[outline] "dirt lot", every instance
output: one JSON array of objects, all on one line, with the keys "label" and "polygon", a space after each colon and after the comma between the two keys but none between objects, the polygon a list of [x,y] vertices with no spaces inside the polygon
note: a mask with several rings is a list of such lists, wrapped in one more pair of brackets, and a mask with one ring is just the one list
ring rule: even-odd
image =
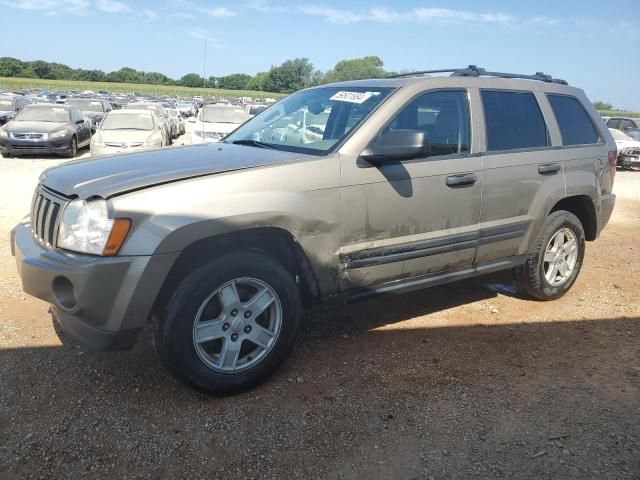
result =
[{"label": "dirt lot", "polygon": [[252,478],[331,479],[552,478],[599,479],[640,478],[640,232],[640,172],[618,172],[616,180],[618,203],[611,222],[599,240],[588,245],[583,272],[572,291],[558,302],[541,303],[518,298],[508,275],[501,274],[425,291],[351,306],[341,311],[326,309],[311,314],[292,357],[269,383],[246,394],[222,399],[205,398],[182,387],[161,369],[147,337],[130,353],[88,353],[77,347],[60,345],[44,303],[22,294],[8,243],[8,230],[26,212],[39,172],[57,160],[2,160],[0,167],[0,478]]}]

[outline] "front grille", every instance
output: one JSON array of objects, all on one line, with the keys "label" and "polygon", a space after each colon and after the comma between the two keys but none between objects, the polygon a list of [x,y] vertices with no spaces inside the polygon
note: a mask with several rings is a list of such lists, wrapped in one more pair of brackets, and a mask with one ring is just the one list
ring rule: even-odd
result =
[{"label": "front grille", "polygon": [[20,150],[37,151],[47,152],[47,147],[42,145],[12,145],[11,148],[13,150]]},{"label": "front grille", "polygon": [[37,187],[33,198],[31,210],[31,226],[34,236],[41,245],[50,248],[54,247],[59,224],[61,211],[67,200],[62,197],[57,195],[44,187]]},{"label": "front grille", "polygon": [[46,135],[42,133],[21,133],[11,132],[11,137],[15,139],[23,139],[34,140],[43,139]]}]

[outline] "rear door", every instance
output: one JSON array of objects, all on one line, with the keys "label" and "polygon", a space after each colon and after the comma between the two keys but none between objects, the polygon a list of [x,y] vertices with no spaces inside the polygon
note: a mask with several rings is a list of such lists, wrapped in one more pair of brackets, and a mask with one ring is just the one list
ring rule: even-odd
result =
[{"label": "rear door", "polygon": [[472,153],[477,145],[472,145],[471,124],[475,123],[470,111],[468,91],[464,89],[444,89],[423,92],[412,99],[391,118],[377,135],[393,129],[424,129],[431,143],[431,155],[424,158],[373,165],[346,156],[343,163],[342,216],[343,236],[341,254],[343,270],[340,287],[343,291],[399,279],[464,267],[472,264],[477,243],[477,224],[480,218],[482,178],[481,157]]},{"label": "rear door", "polygon": [[559,136],[555,122],[551,123],[549,109],[541,93],[523,90],[501,90],[481,89],[479,93],[484,115],[485,139],[483,162],[483,186],[482,195],[483,203],[479,229],[479,244],[475,264],[526,254],[530,237],[538,232],[541,223],[550,207],[563,197],[565,191],[564,168]]}]

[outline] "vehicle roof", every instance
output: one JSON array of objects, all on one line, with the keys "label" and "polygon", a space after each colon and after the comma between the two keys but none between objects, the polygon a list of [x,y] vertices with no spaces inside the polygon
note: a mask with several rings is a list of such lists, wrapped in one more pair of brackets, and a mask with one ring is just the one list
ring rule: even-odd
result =
[{"label": "vehicle roof", "polygon": [[416,77],[387,78],[356,80],[323,85],[314,88],[331,87],[349,87],[400,88],[408,86],[430,88],[444,88],[448,86],[507,89],[538,90],[547,91],[574,91],[579,89],[566,85],[535,80],[484,76],[480,77],[462,76],[420,76]]},{"label": "vehicle roof", "polygon": [[28,108],[32,109],[39,108],[43,109],[48,108],[56,108],[68,110],[72,108],[77,108],[72,105],[62,104],[40,103],[33,103],[28,105],[27,105],[23,108]]}]

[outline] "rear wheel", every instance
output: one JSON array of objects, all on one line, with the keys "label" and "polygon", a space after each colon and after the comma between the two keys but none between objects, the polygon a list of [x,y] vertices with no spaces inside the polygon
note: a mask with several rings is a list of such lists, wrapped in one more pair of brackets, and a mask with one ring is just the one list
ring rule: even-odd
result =
[{"label": "rear wheel", "polygon": [[556,211],[547,217],[537,238],[528,255],[525,263],[513,269],[513,277],[517,287],[523,293],[541,300],[553,300],[561,297],[570,289],[579,274],[583,261],[585,249],[585,238],[583,226],[578,218],[572,213],[565,211]]},{"label": "rear wheel", "polygon": [[181,281],[166,307],[159,313],[154,334],[156,348],[164,366],[180,380],[199,391],[210,394],[227,394],[246,389],[268,378],[286,357],[293,345],[300,324],[301,308],[299,293],[292,275],[274,259],[261,253],[248,251],[226,255],[194,270]]}]

